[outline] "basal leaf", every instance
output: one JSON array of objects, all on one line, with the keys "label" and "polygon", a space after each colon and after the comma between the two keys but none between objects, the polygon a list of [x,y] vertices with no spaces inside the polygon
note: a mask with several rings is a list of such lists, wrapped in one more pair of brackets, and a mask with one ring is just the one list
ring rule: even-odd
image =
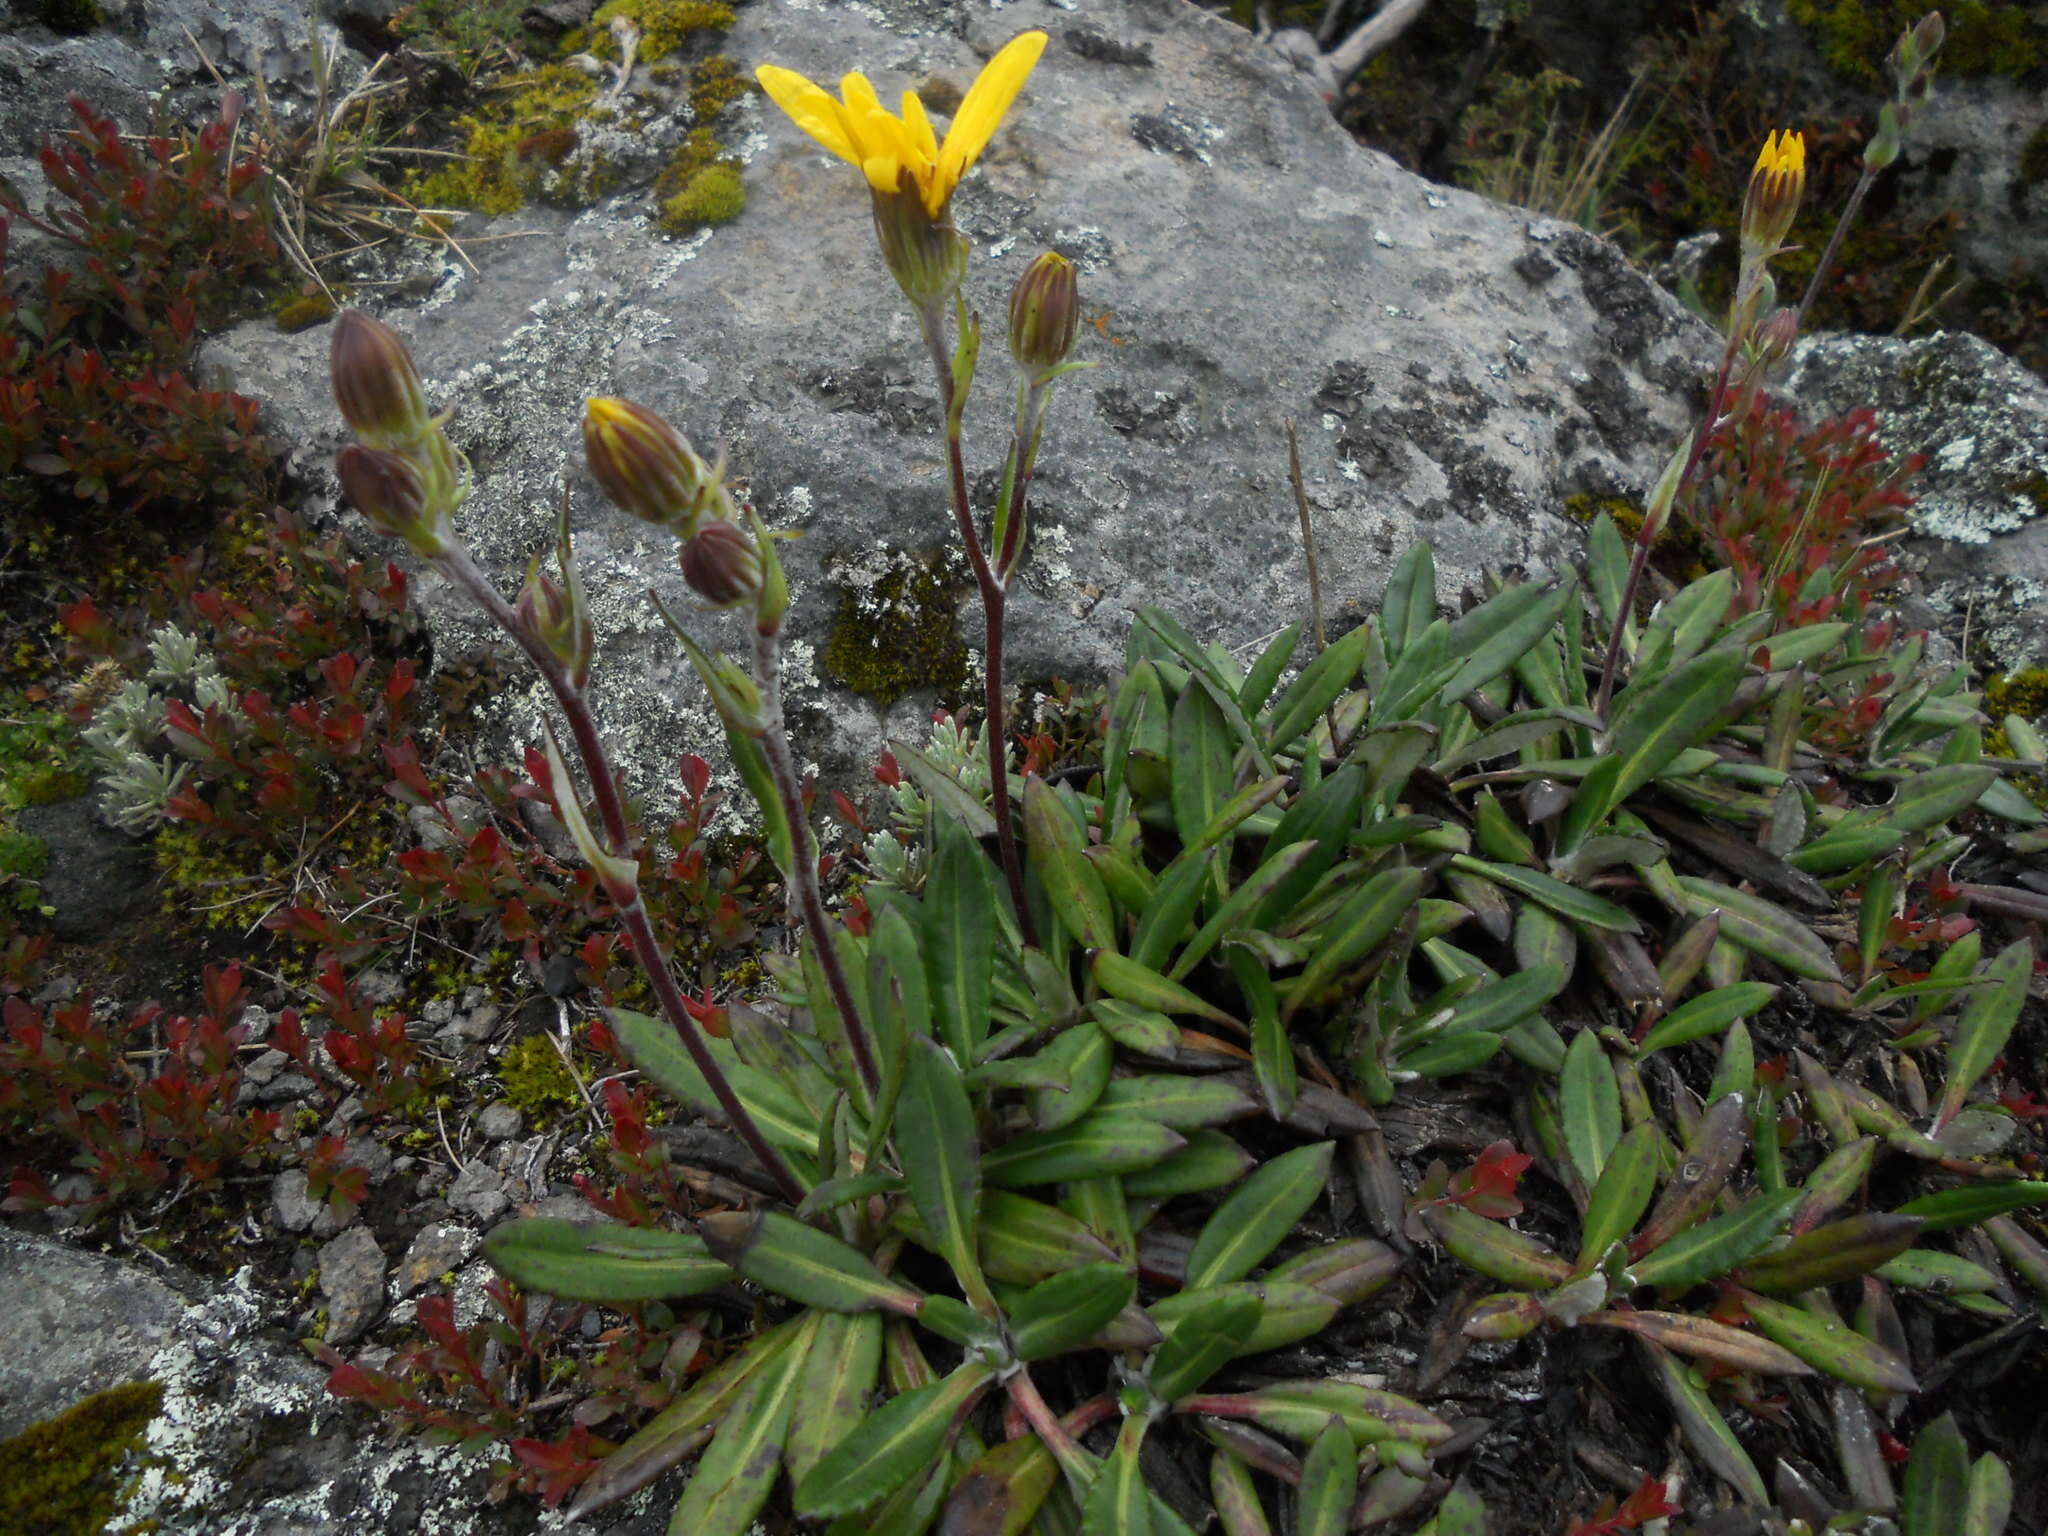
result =
[{"label": "basal leaf", "polygon": [[1216,1208],[1197,1238],[1187,1262],[1187,1287],[1196,1289],[1240,1279],[1261,1263],[1293,1229],[1323,1191],[1335,1151],[1335,1142],[1324,1142],[1294,1149],[1264,1164]]}]

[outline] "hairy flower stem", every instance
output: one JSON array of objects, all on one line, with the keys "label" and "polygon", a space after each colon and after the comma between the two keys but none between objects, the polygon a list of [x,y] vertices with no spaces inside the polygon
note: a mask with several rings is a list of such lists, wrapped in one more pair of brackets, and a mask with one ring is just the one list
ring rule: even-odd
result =
[{"label": "hairy flower stem", "polygon": [[1008,787],[1007,707],[1002,674],[1007,570],[1000,574],[991,566],[974,521],[964,463],[962,424],[965,400],[946,349],[942,304],[927,304],[918,308],[920,327],[935,369],[946,425],[953,513],[983,602],[985,621],[985,672],[986,744],[990,775],[992,812],[997,828],[999,854],[1024,944],[1036,948],[1038,939],[1026,894],[1021,856],[1016,841]]},{"label": "hairy flower stem", "polygon": [[1833,265],[1848,231],[1855,221],[1880,171],[1865,165],[1832,231],[1820,258],[1813,271],[1796,311],[1799,330],[1803,333],[1807,315]]},{"label": "hairy flower stem", "polygon": [[831,931],[818,880],[816,857],[802,801],[801,782],[789,748],[781,696],[781,629],[779,623],[769,628],[756,627],[754,639],[754,678],[761,697],[762,747],[775,780],[791,842],[791,866],[787,873],[799,910],[814,939],[819,962],[838,1011],[855,1067],[872,1103],[879,1101],[881,1081],[868,1031],[856,1007]]},{"label": "hairy flower stem", "polygon": [[[531,660],[556,699],[588,774],[602,825],[614,853],[630,858],[634,844],[617,783],[589,704],[556,657],[523,622],[476,565],[464,546],[450,541],[434,562],[444,575],[492,618]],[[676,1031],[731,1126],[788,1200],[799,1203],[807,1192],[784,1158],[767,1140],[713,1056],[670,973],[644,903],[636,892],[630,904],[619,904],[621,919],[642,969],[648,977],[664,1017]]]},{"label": "hairy flower stem", "polygon": [[1077,1498],[1084,1498],[1097,1470],[1094,1460],[1054,1414],[1037,1389],[1027,1367],[1020,1367],[1005,1383],[1010,1402],[1054,1457],[1066,1475]]}]

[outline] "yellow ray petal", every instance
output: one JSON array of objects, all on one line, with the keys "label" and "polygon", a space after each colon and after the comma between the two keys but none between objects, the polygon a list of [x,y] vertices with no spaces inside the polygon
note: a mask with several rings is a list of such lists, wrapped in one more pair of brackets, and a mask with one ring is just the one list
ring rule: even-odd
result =
[{"label": "yellow ray petal", "polygon": [[1045,47],[1047,39],[1043,32],[1032,31],[1021,34],[1003,47],[982,70],[956,112],[940,152],[933,190],[941,193],[941,207],[963,173],[975,163],[1000,124]]},{"label": "yellow ray petal", "polygon": [[863,172],[871,188],[880,193],[893,194],[899,190],[901,178],[902,163],[896,155],[885,151],[871,156],[862,163]]},{"label": "yellow ray petal", "polygon": [[860,158],[845,125],[845,114],[839,102],[823,89],[796,72],[777,66],[764,64],[756,68],[756,77],[771,99],[801,128],[831,153],[857,164]]},{"label": "yellow ray petal", "polygon": [[929,118],[918,95],[913,90],[906,90],[902,96],[903,111],[902,120],[911,137],[912,142],[927,166],[935,167],[939,157],[937,141]]},{"label": "yellow ray petal", "polygon": [[841,96],[850,133],[859,151],[859,159],[864,160],[876,151],[876,142],[872,135],[871,118],[876,114],[888,116],[872,85],[864,75],[857,72],[850,72],[841,79]]}]

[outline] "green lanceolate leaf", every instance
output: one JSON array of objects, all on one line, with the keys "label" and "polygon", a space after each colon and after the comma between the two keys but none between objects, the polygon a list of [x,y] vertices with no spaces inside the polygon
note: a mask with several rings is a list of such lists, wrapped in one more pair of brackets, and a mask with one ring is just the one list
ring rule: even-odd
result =
[{"label": "green lanceolate leaf", "polygon": [[781,1471],[783,1444],[803,1376],[802,1368],[823,1315],[814,1311],[801,1320],[795,1340],[752,1372],[741,1387],[673,1512],[668,1530],[690,1536],[743,1536],[768,1498]]},{"label": "green lanceolate leaf", "polygon": [[1049,1065],[1066,1070],[1068,1085],[1065,1090],[1041,1090],[1033,1094],[1031,1101],[1034,1122],[1041,1130],[1052,1131],[1072,1124],[1094,1107],[1110,1079],[1114,1056],[1112,1041],[1093,1021],[1082,1023],[1057,1035],[1039,1054]]},{"label": "green lanceolate leaf", "polygon": [[1750,1016],[1776,996],[1778,988],[1770,984],[1749,982],[1718,988],[1694,998],[1672,1010],[1651,1029],[1638,1047],[1638,1056],[1720,1033],[1738,1020]]},{"label": "green lanceolate leaf", "polygon": [[998,829],[993,817],[977,796],[962,786],[957,773],[931,760],[922,749],[904,740],[892,739],[888,747],[899,765],[912,779],[920,792],[946,817],[956,822],[976,840],[995,837]]},{"label": "green lanceolate leaf", "polygon": [[[1628,549],[1610,516],[1603,512],[1594,519],[1588,533],[1586,570],[1588,586],[1605,618],[1603,628],[1610,628],[1624,619],[1621,606],[1629,560]],[[1633,615],[1628,617],[1632,628]]]},{"label": "green lanceolate leaf", "polygon": [[1842,976],[1825,941],[1816,936],[1809,924],[1773,903],[1734,888],[1693,877],[1680,876],[1679,884],[1697,916],[1718,908],[1720,915],[1722,937],[1783,967],[1795,975],[1812,980],[1842,982]]},{"label": "green lanceolate leaf", "polygon": [[1118,937],[1113,909],[1100,877],[1084,855],[1083,831],[1060,800],[1059,792],[1036,775],[1026,778],[1023,794],[1027,849],[1056,918],[1080,943],[1092,949],[1114,950]]},{"label": "green lanceolate leaf", "polygon": [[1453,1427],[1412,1401],[1384,1391],[1335,1380],[1279,1382],[1248,1393],[1221,1397],[1204,1394],[1178,1404],[1182,1409],[1250,1419],[1264,1429],[1309,1444],[1323,1431],[1332,1413],[1340,1416],[1356,1444],[1407,1444],[1431,1447],[1452,1437]]},{"label": "green lanceolate leaf", "polygon": [[577,1520],[641,1489],[707,1442],[751,1375],[810,1336],[816,1314],[807,1314],[770,1328],[705,1375],[602,1462],[580,1491],[568,1517]]},{"label": "green lanceolate leaf", "polygon": [[1178,1130],[1189,1130],[1244,1118],[1259,1113],[1260,1105],[1245,1088],[1228,1077],[1198,1077],[1159,1073],[1112,1080],[1098,1102],[1098,1109],[1105,1114],[1142,1116]]},{"label": "green lanceolate leaf", "polygon": [[1303,1005],[1317,999],[1346,969],[1360,962],[1391,935],[1427,884],[1428,876],[1418,868],[1398,868],[1379,872],[1355,892],[1324,928],[1321,942],[1303,972],[1289,983],[1284,994],[1282,1019],[1288,1018]]},{"label": "green lanceolate leaf", "polygon": [[1642,690],[1631,687],[1615,700],[1612,753],[1622,764],[1611,792],[1610,809],[1659,776],[1682,751],[1703,745],[1707,732],[1733,698],[1746,666],[1745,656],[1735,649],[1720,649],[1696,657]]},{"label": "green lanceolate leaf", "polygon": [[1398,558],[1389,576],[1380,610],[1380,624],[1388,657],[1395,660],[1435,620],[1437,613],[1436,575],[1431,548],[1419,539]]},{"label": "green lanceolate leaf", "polygon": [[1226,1013],[1181,984],[1112,950],[1097,951],[1091,963],[1091,975],[1104,994],[1138,1007],[1169,1014],[1195,1016],[1226,1024],[1237,1022]]},{"label": "green lanceolate leaf", "polygon": [[1708,1360],[1745,1372],[1774,1375],[1811,1376],[1813,1369],[1788,1351],[1752,1333],[1689,1314],[1636,1310],[1624,1312],[1596,1312],[1579,1319],[1582,1324],[1613,1327],[1627,1330],[1676,1352]]},{"label": "green lanceolate leaf", "polygon": [[1122,1264],[1100,1263],[1080,1266],[1049,1278],[1030,1289],[1008,1309],[1010,1334],[1016,1359],[1028,1362],[1082,1347],[1129,1305],[1135,1295],[1135,1276]]},{"label": "green lanceolate leaf", "polygon": [[940,1382],[900,1393],[867,1417],[799,1482],[794,1498],[799,1513],[808,1518],[829,1518],[854,1512],[881,1500],[928,1467],[958,1428],[967,1411],[994,1378],[994,1368],[981,1360],[969,1360]]},{"label": "green lanceolate leaf", "polygon": [[1170,1295],[1146,1309],[1150,1317],[1164,1335],[1170,1335],[1183,1319],[1219,1296],[1243,1294],[1260,1303],[1259,1322],[1238,1347],[1238,1355],[1258,1354],[1321,1334],[1344,1305],[1337,1297],[1313,1285],[1271,1278],[1260,1281],[1243,1281]]},{"label": "green lanceolate leaf", "polygon": [[1967,1446],[1951,1414],[1945,1414],[1928,1425],[1916,1436],[1904,1473],[1900,1511],[1900,1536],[1962,1536],[1969,1491],[1970,1469]]},{"label": "green lanceolate leaf", "polygon": [[[984,1189],[979,1225],[979,1259],[985,1275],[1004,1284],[1030,1285],[1079,1264],[1114,1260],[1117,1254],[1081,1221],[1054,1207],[1002,1189]],[[909,1205],[901,1205],[892,1216],[892,1225],[929,1249],[930,1245]]]},{"label": "green lanceolate leaf", "polygon": [[897,1110],[899,1156],[910,1193],[924,1227],[953,1268],[971,1302],[988,1296],[976,1259],[975,1230],[981,1188],[978,1133],[974,1113],[955,1063],[934,1040],[913,1038]]},{"label": "green lanceolate leaf", "polygon": [[1359,1474],[1357,1450],[1341,1418],[1335,1417],[1313,1443],[1303,1463],[1297,1506],[1296,1536],[1345,1536],[1357,1490]]},{"label": "green lanceolate leaf", "polygon": [[1890,803],[1870,814],[1866,824],[1905,834],[1918,833],[1938,826],[1973,806],[1998,777],[1997,769],[1984,764],[1949,764],[1916,774],[1900,783]]},{"label": "green lanceolate leaf", "polygon": [[1515,660],[1551,630],[1570,595],[1576,579],[1567,577],[1561,584],[1548,588],[1528,582],[1509,587],[1454,622],[1449,634],[1450,651],[1461,659],[1460,667],[1438,695],[1440,703],[1452,704],[1511,669]]},{"label": "green lanceolate leaf", "polygon": [[1999,1536],[2007,1527],[2014,1500],[2014,1488],[2012,1476],[1998,1456],[1986,1453],[1971,1466],[1960,1536]]},{"label": "green lanceolate leaf", "polygon": [[1233,1291],[1217,1295],[1183,1313],[1173,1330],[1153,1355],[1149,1378],[1153,1395],[1168,1404],[1196,1391],[1206,1380],[1240,1352],[1257,1327],[1263,1306],[1258,1298],[1248,1292]]},{"label": "green lanceolate leaf", "polygon": [[791,1300],[837,1313],[886,1310],[905,1316],[914,1316],[921,1298],[917,1292],[885,1276],[863,1253],[837,1238],[774,1211],[734,1212],[702,1216],[697,1223],[710,1250],[745,1278]]},{"label": "green lanceolate leaf", "polygon": [[1640,1232],[1632,1242],[1632,1251],[1640,1255],[1654,1250],[1694,1220],[1715,1200],[1749,1145],[1749,1095],[1730,1093],[1711,1104],[1692,1129],[1682,1159]]},{"label": "green lanceolate leaf", "polygon": [[1250,915],[1259,908],[1273,892],[1290,879],[1300,867],[1316,855],[1318,845],[1311,841],[1291,845],[1272,853],[1217,908],[1196,934],[1183,946],[1166,972],[1171,980],[1181,981],[1226,937],[1249,924]]},{"label": "green lanceolate leaf", "polygon": [[1025,1536],[1048,1497],[1060,1481],[1058,1464],[1036,1435],[1024,1435],[993,1447],[980,1456],[950,1493],[936,1529],[944,1536]]},{"label": "green lanceolate leaf", "polygon": [[1156,971],[1162,969],[1183,939],[1202,898],[1213,890],[1211,870],[1218,856],[1213,848],[1197,852],[1183,851],[1163,870],[1152,897],[1136,925],[1128,956],[1136,963]]},{"label": "green lanceolate leaf", "polygon": [[1170,726],[1172,758],[1171,800],[1176,827],[1184,844],[1194,844],[1213,817],[1233,794],[1235,749],[1230,726],[1214,694],[1207,688],[1189,685],[1174,704]]},{"label": "green lanceolate leaf", "polygon": [[1532,1015],[1561,990],[1566,976],[1562,968],[1554,964],[1537,964],[1518,971],[1498,981],[1484,983],[1456,1003],[1448,1020],[1431,1033],[1436,1036],[1453,1036],[1476,1030],[1498,1033],[1511,1029]]},{"label": "green lanceolate leaf", "polygon": [[1210,1471],[1210,1494],[1223,1536],[1273,1536],[1250,1471],[1242,1460],[1227,1450],[1219,1448],[1212,1456]]},{"label": "green lanceolate leaf", "polygon": [[1125,1417],[1115,1447],[1098,1472],[1087,1493],[1082,1510],[1081,1536],[1155,1536],[1151,1502],[1140,1466],[1140,1452],[1148,1421],[1144,1415],[1135,1414]]},{"label": "green lanceolate leaf", "polygon": [[1239,706],[1248,713],[1262,709],[1292,656],[1303,628],[1299,621],[1282,630],[1262,651],[1249,669],[1238,693]]},{"label": "green lanceolate leaf", "polygon": [[883,1322],[878,1312],[851,1314],[819,1313],[815,1334],[806,1358],[784,1448],[784,1463],[791,1479],[798,1483],[866,1418],[882,1358]]},{"label": "green lanceolate leaf", "polygon": [[1741,1283],[1752,1290],[1774,1295],[1790,1295],[1875,1271],[1912,1246],[1923,1227],[1918,1218],[1885,1213],[1867,1212],[1816,1228],[1793,1239],[1783,1247],[1746,1261],[1740,1274]]},{"label": "green lanceolate leaf", "polygon": [[1642,931],[1638,920],[1619,905],[1534,870],[1484,861],[1462,854],[1452,856],[1451,867],[1482,876],[1544,905],[1559,915],[1590,927],[1632,934]]},{"label": "green lanceolate leaf", "polygon": [[1660,1136],[1654,1122],[1643,1122],[1623,1135],[1613,1150],[1593,1188],[1583,1221],[1582,1242],[1574,1268],[1586,1272],[1599,1263],[1609,1246],[1627,1236],[1646,1209],[1655,1191],[1660,1161]]},{"label": "green lanceolate leaf", "polygon": [[1770,1498],[1763,1479],[1720,1413],[1695,1372],[1659,1346],[1646,1340],[1642,1345],[1652,1361],[1655,1378],[1671,1406],[1681,1430],[1693,1450],[1711,1470],[1728,1482],[1746,1503],[1767,1508]]},{"label": "green lanceolate leaf", "polygon": [[1027,1134],[983,1156],[983,1175],[989,1183],[1016,1188],[1127,1173],[1154,1166],[1186,1145],[1185,1138],[1158,1121],[1139,1115],[1096,1111],[1060,1130]]},{"label": "green lanceolate leaf", "polygon": [[713,1257],[698,1236],[608,1222],[576,1223],[560,1219],[535,1217],[516,1220],[495,1228],[484,1242],[484,1256],[499,1273],[527,1288],[570,1300],[627,1303],[685,1297],[725,1283],[732,1277],[728,1267]]},{"label": "green lanceolate leaf", "polygon": [[1489,761],[1518,752],[1521,748],[1539,743],[1571,724],[1590,729],[1598,727],[1600,721],[1586,712],[1564,708],[1541,708],[1513,713],[1456,749],[1440,757],[1432,766],[1439,776],[1448,777],[1467,765]]},{"label": "green lanceolate leaf", "polygon": [[1537,1240],[1457,1205],[1425,1206],[1422,1212],[1423,1221],[1451,1255],[1468,1267],[1493,1280],[1518,1289],[1549,1290],[1571,1279],[1573,1266]]},{"label": "green lanceolate leaf", "polygon": [[1266,846],[1273,851],[1305,843],[1315,843],[1315,854],[1300,864],[1268,896],[1251,918],[1250,927],[1266,930],[1276,927],[1311,891],[1344,854],[1348,836],[1361,817],[1366,781],[1363,768],[1348,762],[1304,792],[1284,814]]},{"label": "green lanceolate leaf", "polygon": [[1117,1000],[1104,998],[1090,1005],[1090,1015],[1104,1033],[1117,1045],[1134,1054],[1172,1060],[1182,1045],[1182,1032],[1166,1015]]},{"label": "green lanceolate leaf", "polygon": [[1369,720],[1373,725],[1410,719],[1456,670],[1462,659],[1450,654],[1449,624],[1438,618],[1411,640],[1390,667],[1384,683],[1372,695]]},{"label": "green lanceolate leaf", "polygon": [[1873,1272],[1888,1283],[1941,1295],[1983,1295],[1997,1289],[2001,1283],[1998,1275],[1957,1255],[1936,1250],[1910,1249],[1897,1255]]},{"label": "green lanceolate leaf", "polygon": [[1587,1186],[1597,1184],[1609,1155],[1621,1136],[1621,1110],[1619,1092],[1611,1065],[1594,1031],[1585,1028],[1574,1036],[1568,1048],[1558,1090],[1558,1104],[1567,1151]]},{"label": "green lanceolate leaf", "polygon": [[1736,1209],[1662,1241],[1630,1266],[1629,1277],[1634,1284],[1683,1290],[1730,1273],[1763,1249],[1788,1222],[1801,1197],[1797,1190],[1757,1194]]},{"label": "green lanceolate leaf", "polygon": [[1752,1322],[1765,1336],[1824,1373],[1851,1385],[1878,1392],[1916,1392],[1919,1386],[1906,1362],[1839,1321],[1745,1291],[1737,1293]]},{"label": "green lanceolate leaf", "polygon": [[1364,660],[1369,631],[1361,625],[1331,644],[1294,679],[1276,700],[1266,725],[1266,739],[1274,751],[1282,751],[1307,732],[1339,697],[1355,685]]},{"label": "green lanceolate leaf", "polygon": [[1163,1199],[1225,1187],[1238,1181],[1255,1166],[1255,1159],[1232,1137],[1218,1130],[1202,1129],[1189,1134],[1186,1146],[1152,1168],[1122,1175],[1123,1193],[1134,1199]]},{"label": "green lanceolate leaf", "polygon": [[1937,1129],[1958,1114],[1970,1089],[2005,1048],[2025,1002],[2036,958],[2031,940],[2021,938],[2001,951],[1981,973],[1992,984],[1971,993],[1957,1024],[1949,1055],[1948,1074],[1936,1118]]},{"label": "green lanceolate leaf", "polygon": [[1198,1236],[1187,1263],[1186,1285],[1193,1290],[1240,1279],[1261,1263],[1298,1223],[1322,1192],[1334,1157],[1335,1142],[1325,1142],[1292,1150],[1262,1166],[1216,1208]]},{"label": "green lanceolate leaf", "polygon": [[1919,1197],[1898,1208],[1897,1214],[1920,1217],[1924,1222],[1923,1232],[1934,1233],[1971,1225],[2025,1206],[2048,1201],[2048,1181],[2015,1180],[2007,1182],[1988,1183],[1947,1190]]},{"label": "green lanceolate leaf", "polygon": [[[817,1119],[799,1097],[781,1083],[741,1062],[726,1041],[711,1039],[706,1043],[742,1103],[767,1139],[786,1152],[801,1154],[801,1160],[793,1159],[800,1178],[816,1181],[809,1157],[816,1147]],[[606,1009],[606,1020],[636,1066],[673,1096],[704,1114],[722,1120],[724,1114],[708,1083],[673,1028],[666,1021],[623,1009]]]},{"label": "green lanceolate leaf", "polygon": [[991,1009],[993,957],[998,905],[993,866],[967,831],[951,818],[942,818],[921,912],[922,944],[932,1005],[939,1035],[962,1063],[971,1061],[987,1033]]}]

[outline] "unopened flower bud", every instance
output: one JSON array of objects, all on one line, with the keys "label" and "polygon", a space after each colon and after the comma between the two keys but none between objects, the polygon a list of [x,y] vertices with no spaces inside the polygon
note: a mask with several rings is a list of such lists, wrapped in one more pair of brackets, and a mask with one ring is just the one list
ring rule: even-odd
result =
[{"label": "unopened flower bud", "polygon": [[760,593],[763,570],[760,555],[751,536],[733,522],[706,521],[684,546],[680,558],[681,572],[694,592],[714,607],[727,608],[754,601]]},{"label": "unopened flower bud", "polygon": [[396,448],[411,445],[435,426],[416,370],[405,344],[394,331],[359,310],[344,310],[335,322],[330,349],[330,372],[334,396],[343,416],[362,441],[374,448]]},{"label": "unopened flower bud", "polygon": [[651,410],[622,399],[603,397],[589,399],[582,424],[588,466],[609,499],[622,509],[645,521],[674,528],[680,538],[690,537],[705,509],[725,496],[716,474],[669,423]]},{"label": "unopened flower bud", "polygon": [[1796,218],[1803,193],[1805,174],[1805,151],[1802,136],[1797,133],[1769,134],[1753,169],[1742,210],[1741,237],[1744,247],[1767,259],[1783,245]]},{"label": "unopened flower bud", "polygon": [[416,466],[406,455],[352,443],[337,454],[336,469],[348,500],[381,532],[404,539],[424,556],[432,557],[444,549],[446,530],[442,519],[432,513],[429,492]]},{"label": "unopened flower bud", "polygon": [[1776,366],[1791,354],[1799,333],[1799,319],[1796,309],[1781,307],[1773,312],[1755,334],[1754,349],[1759,368],[1766,369]]},{"label": "unopened flower bud", "polygon": [[573,574],[567,589],[535,568],[530,569],[515,608],[520,619],[564,667],[578,691],[587,685],[594,649],[594,630]]},{"label": "unopened flower bud", "polygon": [[1009,345],[1012,357],[1020,367],[1038,374],[1061,364],[1073,346],[1079,320],[1076,273],[1073,263],[1053,251],[1040,255],[1020,277],[1011,296],[1009,316]]},{"label": "unopened flower bud", "polygon": [[913,176],[903,175],[894,193],[870,187],[873,218],[885,264],[908,299],[920,309],[947,302],[958,292],[966,274],[970,247],[951,222],[950,209],[933,217]]}]

